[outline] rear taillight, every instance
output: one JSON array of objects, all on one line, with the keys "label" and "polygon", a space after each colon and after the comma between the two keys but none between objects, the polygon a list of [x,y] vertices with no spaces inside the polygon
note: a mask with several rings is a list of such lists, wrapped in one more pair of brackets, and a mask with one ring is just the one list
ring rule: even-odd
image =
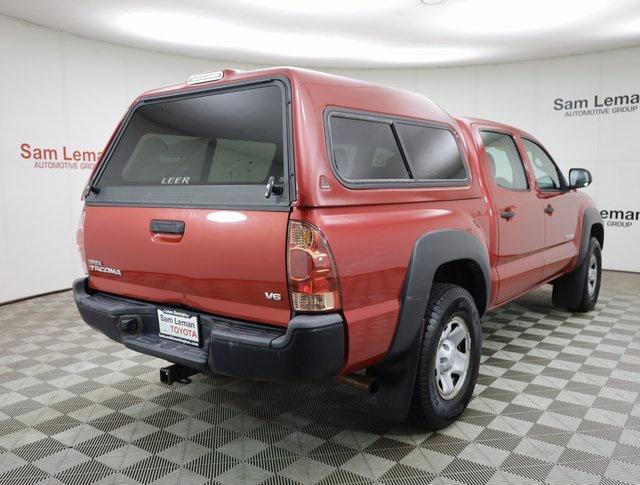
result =
[{"label": "rear taillight", "polygon": [[84,247],[84,239],[83,235],[84,229],[85,213],[86,211],[84,207],[83,207],[80,215],[78,227],[76,233],[76,244],[81,260],[85,274],[88,274],[88,270],[85,256]]},{"label": "rear taillight", "polygon": [[288,242],[288,268],[291,299],[294,311],[307,312],[319,312],[340,309],[341,301],[338,277],[335,264],[328,244],[320,230],[307,223],[292,220],[289,225]]}]

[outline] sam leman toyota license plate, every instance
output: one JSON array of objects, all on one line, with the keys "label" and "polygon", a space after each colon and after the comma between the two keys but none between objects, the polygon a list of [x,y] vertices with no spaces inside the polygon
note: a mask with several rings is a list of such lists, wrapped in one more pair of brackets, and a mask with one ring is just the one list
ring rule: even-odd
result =
[{"label": "sam leman toyota license plate", "polygon": [[163,338],[180,342],[194,346],[200,346],[198,316],[180,311],[168,309],[157,309],[159,328],[159,336]]}]

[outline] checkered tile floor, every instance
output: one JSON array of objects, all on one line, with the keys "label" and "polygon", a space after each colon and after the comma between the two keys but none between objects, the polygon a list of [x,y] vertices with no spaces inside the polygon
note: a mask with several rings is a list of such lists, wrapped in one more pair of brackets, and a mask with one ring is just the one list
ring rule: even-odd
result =
[{"label": "checkered tile floor", "polygon": [[410,426],[388,423],[358,412],[357,392],[341,384],[330,383],[293,387],[243,381],[224,377],[196,376],[190,385],[161,386],[157,371],[165,362],[133,352],[103,337],[81,322],[69,292],[0,306],[0,484],[206,484],[380,483],[391,484],[460,483],[525,483],[591,484],[640,483],[640,283],[630,290],[604,289],[597,310],[587,315],[574,315],[551,308],[549,289],[541,290],[484,318],[483,360],[475,397],[460,421],[438,433],[428,433]]}]

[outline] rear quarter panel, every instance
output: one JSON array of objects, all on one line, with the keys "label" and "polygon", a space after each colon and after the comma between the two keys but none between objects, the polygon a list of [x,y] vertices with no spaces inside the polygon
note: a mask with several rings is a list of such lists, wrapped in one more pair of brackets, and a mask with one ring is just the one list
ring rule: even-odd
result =
[{"label": "rear quarter panel", "polygon": [[321,229],[331,246],[338,270],[342,294],[344,315],[347,323],[348,352],[345,373],[376,363],[387,353],[395,332],[400,308],[403,286],[414,245],[424,233],[445,229],[456,229],[469,232],[486,244],[485,233],[488,226],[488,215],[480,198],[455,201],[384,205],[302,209],[293,211],[292,218],[309,221]]}]

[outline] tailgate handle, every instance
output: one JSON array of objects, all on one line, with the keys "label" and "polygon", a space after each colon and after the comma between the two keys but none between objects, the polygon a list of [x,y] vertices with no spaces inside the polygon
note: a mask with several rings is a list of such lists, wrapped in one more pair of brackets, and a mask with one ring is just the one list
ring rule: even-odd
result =
[{"label": "tailgate handle", "polygon": [[150,228],[151,232],[158,234],[169,234],[182,235],[184,234],[185,224],[183,221],[159,220],[152,220],[150,224]]}]

